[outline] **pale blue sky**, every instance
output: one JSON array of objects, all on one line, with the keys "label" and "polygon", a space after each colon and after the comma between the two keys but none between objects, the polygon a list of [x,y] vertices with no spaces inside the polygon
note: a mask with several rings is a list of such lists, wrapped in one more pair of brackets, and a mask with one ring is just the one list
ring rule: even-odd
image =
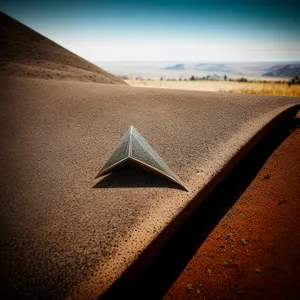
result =
[{"label": "pale blue sky", "polygon": [[136,1],[106,0],[66,1],[62,4],[57,0],[47,1],[29,1],[11,0],[1,2],[1,10],[25,24],[79,55],[91,61],[267,61],[279,61],[283,60],[300,61],[300,1],[284,0],[286,1],[254,0],[250,1],[192,0]]}]

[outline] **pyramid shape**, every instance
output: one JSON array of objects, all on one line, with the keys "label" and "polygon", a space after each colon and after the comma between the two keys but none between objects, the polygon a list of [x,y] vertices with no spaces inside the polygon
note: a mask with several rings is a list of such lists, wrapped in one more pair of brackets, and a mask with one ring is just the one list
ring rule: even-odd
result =
[{"label": "pyramid shape", "polygon": [[14,19],[5,14],[0,11],[0,59],[4,67],[0,69],[1,77],[20,77],[49,78],[61,80],[66,79],[73,79],[77,81],[85,81],[112,84],[118,84],[127,85],[124,81],[117,77],[105,71],[97,66],[66,49]]},{"label": "pyramid shape", "polygon": [[108,174],[120,168],[125,167],[139,167],[156,174],[160,175],[169,180],[179,185],[185,189],[185,188],[181,182],[178,178],[170,169],[162,159],[147,142],[137,130],[131,125],[130,127],[122,139],[119,145],[105,164],[96,177],[97,178],[104,175]]}]

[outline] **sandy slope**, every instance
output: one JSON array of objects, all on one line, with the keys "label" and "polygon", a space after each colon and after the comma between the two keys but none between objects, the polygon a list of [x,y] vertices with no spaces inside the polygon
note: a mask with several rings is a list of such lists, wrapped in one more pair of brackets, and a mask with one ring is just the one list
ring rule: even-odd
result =
[{"label": "sandy slope", "polygon": [[[279,113],[298,102],[295,98],[237,95],[161,89],[132,88],[128,86],[64,81],[10,78],[1,80],[0,139],[2,145],[0,155],[1,182],[0,195],[1,207],[0,226],[1,230],[0,251],[1,277],[9,294],[27,296],[33,299],[41,295],[56,298],[71,291],[80,298],[90,298],[104,292],[157,236],[161,236],[159,246],[202,199],[195,197],[245,143],[262,127]],[[123,172],[103,178],[98,184],[94,178],[131,123],[135,126],[185,184],[190,192],[184,192],[150,175],[131,172]],[[162,231],[171,223],[168,231]]]},{"label": "sandy slope", "polygon": [[62,47],[36,32],[6,15],[0,12],[0,76],[29,77],[51,79],[58,79],[82,81],[87,81],[114,84],[112,83],[125,84],[122,80],[105,71]]}]

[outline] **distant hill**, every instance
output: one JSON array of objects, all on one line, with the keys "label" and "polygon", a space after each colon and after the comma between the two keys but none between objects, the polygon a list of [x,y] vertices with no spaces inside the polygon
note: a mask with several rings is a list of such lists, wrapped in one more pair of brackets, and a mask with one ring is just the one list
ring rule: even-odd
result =
[{"label": "distant hill", "polygon": [[166,67],[166,68],[163,69],[167,70],[185,70],[184,64],[176,64],[176,65]]},{"label": "distant hill", "polygon": [[102,83],[119,84],[125,84],[122,80],[96,66],[64,48],[33,30],[4,14],[0,12],[0,62],[1,66],[0,71],[0,76],[17,77],[29,77],[49,79],[59,79],[83,81],[89,81]]},{"label": "distant hill", "polygon": [[269,68],[262,76],[275,77],[294,77],[300,75],[300,63],[298,64],[288,64],[283,66],[281,65],[276,65]]},{"label": "distant hill", "polygon": [[214,72],[231,73],[235,72],[234,71],[234,70],[225,64],[213,63],[200,63],[196,65],[195,64],[195,69],[199,71]]}]

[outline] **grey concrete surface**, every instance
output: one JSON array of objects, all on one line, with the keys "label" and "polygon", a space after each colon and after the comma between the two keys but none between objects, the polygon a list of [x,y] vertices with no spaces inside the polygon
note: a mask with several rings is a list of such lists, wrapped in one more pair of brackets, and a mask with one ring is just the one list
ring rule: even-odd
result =
[{"label": "grey concrete surface", "polygon": [[[159,89],[148,89],[75,82],[66,82],[32,79],[9,79],[1,78],[0,119],[0,138],[1,142],[0,163],[1,176],[0,187],[0,260],[0,294],[16,298],[62,298],[68,295],[81,299],[92,299],[105,292],[109,287],[140,255],[149,245],[157,243],[156,251],[180,223],[201,201],[196,196],[228,163],[242,148],[254,135],[279,114],[300,103],[300,98],[241,95]],[[96,175],[131,124],[135,126],[168,165],[181,179],[189,191],[182,191],[159,178],[145,172],[125,171],[96,180]]]}]

